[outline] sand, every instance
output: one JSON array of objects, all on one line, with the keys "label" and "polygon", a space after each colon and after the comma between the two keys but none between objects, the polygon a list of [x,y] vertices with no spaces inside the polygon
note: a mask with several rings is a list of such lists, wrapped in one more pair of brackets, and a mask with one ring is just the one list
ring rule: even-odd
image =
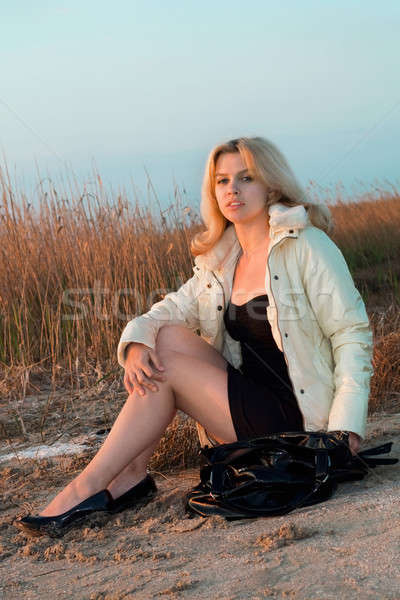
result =
[{"label": "sand", "polygon": [[[377,467],[362,481],[342,483],[333,498],[321,504],[294,511],[287,516],[227,522],[221,517],[189,519],[184,510],[185,493],[198,482],[198,470],[190,470],[172,474],[154,474],[159,490],[155,499],[138,512],[128,511],[113,517],[102,526],[73,530],[58,541],[47,537],[27,538],[11,524],[16,516],[37,511],[68,479],[64,473],[75,470],[80,459],[65,457],[62,474],[51,458],[33,463],[26,459],[2,465],[4,490],[0,506],[0,597],[8,600],[45,598],[58,599],[118,600],[124,598],[150,599],[154,598],[233,599],[283,598],[300,600],[361,599],[400,599],[400,593],[400,468],[399,464]],[[370,416],[364,448],[393,440],[392,456],[400,458],[400,413]]]}]

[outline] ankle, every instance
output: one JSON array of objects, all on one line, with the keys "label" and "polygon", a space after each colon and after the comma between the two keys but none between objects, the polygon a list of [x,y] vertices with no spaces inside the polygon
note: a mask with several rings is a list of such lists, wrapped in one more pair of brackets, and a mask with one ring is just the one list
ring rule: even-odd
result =
[{"label": "ankle", "polygon": [[105,486],[104,485],[99,487],[99,481],[95,478],[91,477],[91,473],[86,473],[83,470],[69,485],[72,492],[82,500],[82,501],[88,498],[102,490]]},{"label": "ankle", "polygon": [[58,516],[84,500],[91,495],[92,495],[84,484],[84,482],[79,482],[77,477],[62,490],[52,500],[39,514],[41,516]]}]

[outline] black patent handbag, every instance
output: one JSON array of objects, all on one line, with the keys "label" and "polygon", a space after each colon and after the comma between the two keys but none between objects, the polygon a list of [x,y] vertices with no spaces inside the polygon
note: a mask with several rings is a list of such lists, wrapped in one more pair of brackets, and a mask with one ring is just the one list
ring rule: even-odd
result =
[{"label": "black patent handbag", "polygon": [[207,463],[200,469],[200,483],[187,494],[186,501],[186,510],[192,515],[212,516],[219,515],[230,519],[275,516],[287,514],[295,509],[322,502],[330,498],[336,490],[339,482],[362,479],[370,469],[380,464],[394,464],[398,462],[398,458],[375,458],[375,456],[390,453],[392,442],[361,451],[353,457],[349,447],[347,431],[325,432],[286,432],[270,434],[263,437],[219,445],[213,448],[205,447],[200,450]]}]

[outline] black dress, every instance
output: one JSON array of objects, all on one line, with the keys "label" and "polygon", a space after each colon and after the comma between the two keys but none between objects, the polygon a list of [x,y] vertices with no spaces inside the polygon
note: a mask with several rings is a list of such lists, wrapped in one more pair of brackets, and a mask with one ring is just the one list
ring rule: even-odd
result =
[{"label": "black dress", "polygon": [[304,431],[303,418],[296,399],[283,354],[276,345],[266,313],[268,302],[268,295],[256,296],[244,305],[235,305],[230,301],[224,315],[224,322],[228,332],[233,339],[240,341],[243,361],[239,371],[228,362],[227,368],[228,378],[228,396],[232,420],[238,440],[259,437],[265,434],[284,431]]}]

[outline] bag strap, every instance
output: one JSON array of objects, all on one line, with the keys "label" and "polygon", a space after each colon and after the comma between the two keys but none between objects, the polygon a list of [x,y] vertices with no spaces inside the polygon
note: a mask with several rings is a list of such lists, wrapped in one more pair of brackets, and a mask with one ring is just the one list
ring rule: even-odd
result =
[{"label": "bag strap", "polygon": [[396,464],[400,460],[396,458],[375,458],[370,456],[373,455],[386,454],[390,452],[393,442],[389,442],[377,447],[364,450],[358,453],[357,457],[359,457],[365,461],[369,466],[373,468],[378,465],[389,464]]},{"label": "bag strap", "polygon": [[390,452],[393,444],[393,442],[390,442],[383,444],[373,448],[369,448],[361,451],[358,454],[363,456],[372,455],[386,454]]},{"label": "bag strap", "polygon": [[[243,440],[211,447],[205,446],[200,451],[210,465],[221,462],[226,464],[230,462],[235,458],[234,454],[236,453],[239,458],[251,452],[263,449],[286,449],[290,452],[294,451],[301,453],[311,454],[319,449],[322,450],[326,448],[329,452],[334,452],[341,446],[346,446],[341,439],[337,438],[336,435],[330,432],[305,432],[299,431],[295,432],[284,432],[268,434],[261,437]],[[309,445],[305,443],[309,438],[313,442]]]},{"label": "bag strap", "polygon": [[295,502],[290,502],[289,505],[293,510],[300,507],[309,500],[310,500],[312,496],[316,494],[323,483],[327,482],[329,477],[329,469],[331,462],[328,451],[326,449],[317,451],[315,458],[315,481],[311,491],[298,497]]},{"label": "bag strap", "polygon": [[215,499],[223,495],[223,489],[224,475],[226,468],[226,464],[223,462],[214,464],[211,468],[210,475],[210,495]]},{"label": "bag strap", "polygon": [[317,451],[315,458],[315,474],[316,484],[318,487],[328,479],[329,473],[329,468],[331,465],[331,460],[328,451],[324,450],[325,451]]}]

